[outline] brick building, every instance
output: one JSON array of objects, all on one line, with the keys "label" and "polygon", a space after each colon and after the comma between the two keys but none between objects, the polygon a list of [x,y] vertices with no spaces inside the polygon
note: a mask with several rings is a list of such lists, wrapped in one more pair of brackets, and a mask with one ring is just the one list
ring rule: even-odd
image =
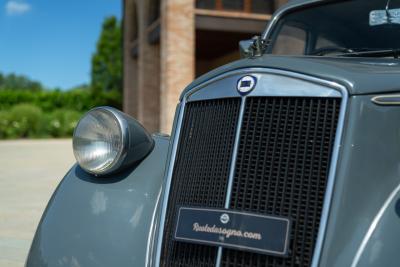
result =
[{"label": "brick building", "polygon": [[124,0],[124,94],[123,107],[124,111],[138,119],[148,130],[169,133],[180,93],[194,78],[214,68],[239,58],[238,41],[244,39],[249,39],[253,36],[262,32],[271,16],[278,6],[282,4],[287,0]]}]

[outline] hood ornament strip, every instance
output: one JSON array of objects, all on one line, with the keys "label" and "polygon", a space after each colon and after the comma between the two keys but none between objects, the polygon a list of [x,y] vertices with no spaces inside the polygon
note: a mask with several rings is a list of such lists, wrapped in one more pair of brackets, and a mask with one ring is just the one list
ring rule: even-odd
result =
[{"label": "hood ornament strip", "polygon": [[372,102],[378,105],[387,106],[396,106],[400,105],[400,95],[378,95],[380,96],[376,96],[371,99]]}]

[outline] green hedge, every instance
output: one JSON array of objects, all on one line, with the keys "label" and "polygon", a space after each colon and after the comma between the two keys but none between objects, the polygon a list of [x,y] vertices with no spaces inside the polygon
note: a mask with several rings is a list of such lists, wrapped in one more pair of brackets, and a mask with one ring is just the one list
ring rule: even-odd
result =
[{"label": "green hedge", "polygon": [[21,104],[15,106],[8,111],[0,111],[0,139],[31,138],[63,137],[67,137],[71,136],[76,125],[83,113],[77,111],[62,109],[56,110],[45,114],[40,108],[30,104]]},{"label": "green hedge", "polygon": [[85,112],[94,107],[107,105],[120,108],[121,104],[121,95],[117,92],[111,92],[95,94],[88,90],[75,90],[66,92],[58,91],[44,91],[40,92],[20,91],[0,91],[0,139],[33,138],[66,137],[71,136],[76,125],[79,119]]},{"label": "green hedge", "polygon": [[56,91],[43,91],[39,92],[25,91],[17,91],[5,90],[0,92],[0,111],[9,109],[16,105],[25,103],[34,105],[39,108],[44,112],[50,112],[59,109],[65,109],[83,112],[88,110],[96,106],[102,106],[106,105],[121,108],[121,94],[116,91],[101,93],[93,93],[89,90]]}]

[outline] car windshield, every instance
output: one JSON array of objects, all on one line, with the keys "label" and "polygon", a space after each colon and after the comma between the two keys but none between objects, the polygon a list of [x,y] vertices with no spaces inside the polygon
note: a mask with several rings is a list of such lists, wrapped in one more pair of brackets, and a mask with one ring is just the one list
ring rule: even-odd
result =
[{"label": "car windshield", "polygon": [[275,26],[272,32],[269,36],[270,45],[268,49],[268,53],[284,55],[303,55],[326,56],[377,56],[384,57],[393,56],[397,57],[400,49],[400,0],[355,0],[351,1],[338,1],[310,6],[298,9],[283,16]]}]

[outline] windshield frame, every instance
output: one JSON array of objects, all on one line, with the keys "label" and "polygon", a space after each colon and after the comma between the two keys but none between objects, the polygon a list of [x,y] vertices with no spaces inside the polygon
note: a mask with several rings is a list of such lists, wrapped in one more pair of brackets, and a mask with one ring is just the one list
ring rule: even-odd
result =
[{"label": "windshield frame", "polygon": [[[397,48],[388,46],[384,43],[376,41],[386,39],[378,35],[378,38],[370,40],[376,40],[369,46],[361,46],[365,43],[368,43],[368,31],[376,24],[372,24],[370,19],[369,28],[360,35],[360,39],[352,39],[357,41],[352,41],[348,42],[345,35],[349,33],[344,30],[339,33],[337,40],[335,34],[331,39],[329,34],[325,34],[325,29],[333,26],[328,23],[326,27],[318,30],[301,21],[307,18],[303,16],[298,22],[295,18],[291,23],[291,15],[297,13],[306,12],[317,21],[321,18],[321,25],[325,25],[326,21],[325,17],[315,18],[311,12],[315,8],[322,10],[327,6],[331,5],[335,12],[341,12],[337,10],[343,2],[348,8],[345,10],[350,10],[349,8],[353,1],[351,0],[292,0],[276,11],[271,20],[267,25],[261,36],[261,40],[266,44],[263,54],[289,55],[300,56],[306,56],[343,57],[349,53],[354,57],[363,57],[365,53],[369,57],[373,57],[372,54],[384,57],[387,53],[391,57],[399,58],[400,54],[399,42],[396,43]],[[304,42],[304,53],[297,53],[300,51],[285,52],[285,44],[282,52],[275,51],[276,46],[283,29],[287,26],[304,31],[305,36],[300,38],[298,33],[286,33],[286,38],[297,35],[298,39],[293,42]],[[382,3],[377,0],[368,7],[372,10],[379,11],[376,5]],[[321,40],[326,44],[318,50],[317,46]],[[389,16],[388,12],[389,4],[391,0],[387,0],[386,7],[386,12]],[[400,23],[398,21],[392,23],[398,27]],[[389,22],[375,25],[392,24],[390,20]],[[386,28],[381,30],[390,31],[394,29]],[[353,15],[346,13],[349,18],[353,18]],[[394,9],[397,13],[400,8]],[[393,32],[387,32],[387,36]],[[348,27],[343,27],[339,29],[345,29]],[[283,38],[280,42],[285,42]],[[374,31],[370,34],[376,34]],[[399,17],[396,14],[396,19]],[[382,53],[383,50],[386,54]],[[324,50],[329,49],[329,51]],[[369,52],[363,53],[360,52]]]},{"label": "windshield frame", "polygon": [[283,16],[287,15],[287,13],[293,12],[304,8],[308,8],[312,6],[318,5],[335,2],[342,2],[347,0],[310,0],[306,0],[303,2],[295,3],[293,4],[289,2],[289,3],[283,6],[277,10],[270,22],[269,22],[261,36],[261,39],[268,42],[272,37],[273,32],[274,32],[276,27],[279,25],[278,23],[281,19]]}]

